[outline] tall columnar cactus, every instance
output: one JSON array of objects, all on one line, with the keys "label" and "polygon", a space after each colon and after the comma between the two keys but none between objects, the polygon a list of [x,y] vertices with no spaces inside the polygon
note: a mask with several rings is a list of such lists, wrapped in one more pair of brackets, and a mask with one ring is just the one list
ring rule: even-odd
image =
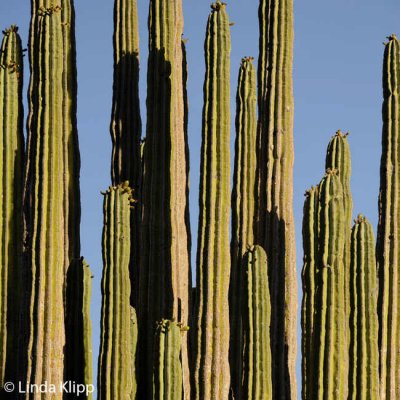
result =
[{"label": "tall columnar cactus", "polygon": [[[139,93],[139,38],[137,4],[137,0],[115,0],[114,9],[114,35],[113,39],[114,49],[114,75],[112,116],[110,129],[113,143],[111,172],[113,186],[128,181],[134,191],[136,199],[140,199],[141,183],[141,157],[140,153],[141,129],[141,123]],[[141,206],[136,206],[132,213],[131,218],[132,249],[131,253],[130,272],[132,286],[131,303],[136,306],[137,304],[139,264],[139,235]]]},{"label": "tall columnar cactus", "polygon": [[341,182],[335,170],[329,170],[319,185],[318,208],[317,214],[318,222],[318,253],[316,275],[315,304],[313,350],[315,356],[313,381],[314,389],[312,395],[308,398],[329,400],[338,399],[346,399],[348,391],[348,324],[346,316],[344,281],[345,277],[343,260],[345,239],[345,212],[343,202],[343,191]]},{"label": "tall columnar cactus", "polygon": [[230,359],[232,387],[234,393],[238,393],[241,377],[241,313],[240,306],[242,257],[246,251],[247,246],[254,243],[253,227],[255,206],[254,201],[254,194],[256,159],[256,129],[257,125],[256,106],[256,74],[252,62],[252,58],[248,57],[243,59],[239,72],[237,94],[235,159],[234,172],[234,179],[232,197],[232,228],[231,251],[231,272],[229,293],[231,334],[230,341]]},{"label": "tall columnar cactus", "polygon": [[182,329],[180,324],[169,320],[161,320],[156,329],[154,348],[153,381],[153,400],[169,400],[182,399],[183,386],[182,367],[180,359],[181,351],[181,344]]},{"label": "tall columnar cactus", "polygon": [[[181,0],[151,0],[149,7],[149,51],[148,74],[146,143],[144,150],[144,168],[142,202],[143,212],[141,243],[139,328],[141,333],[139,339],[141,380],[138,389],[141,398],[151,398],[152,385],[153,337],[149,332],[153,332],[157,322],[163,319],[173,319],[188,326],[190,302],[189,297],[191,283],[190,260],[190,230],[188,198],[188,177],[189,161],[187,141],[187,120],[185,100],[186,68],[182,45],[183,17]],[[187,335],[182,338],[182,358],[184,389],[184,398],[189,400],[190,388]]]},{"label": "tall columnar cactus", "polygon": [[[0,386],[3,386],[6,370],[6,362],[9,377],[14,379],[14,365],[16,346],[15,340],[18,334],[18,311],[16,307],[19,301],[20,291],[18,284],[18,275],[21,271],[22,215],[23,161],[24,151],[23,123],[22,82],[23,63],[21,42],[16,25],[4,31],[4,37],[1,44],[0,59],[0,172],[1,178],[0,183],[0,330]],[[11,353],[11,357],[6,356]]]},{"label": "tall columnar cactus", "polygon": [[[82,384],[89,385],[93,384],[92,369],[92,328],[90,316],[91,283],[92,277],[89,264],[82,258],[73,262],[69,268],[67,275],[66,298],[66,340],[65,381],[74,382],[77,384]],[[76,394],[66,394],[66,399],[74,399]],[[90,400],[92,399],[92,395],[88,393],[88,396],[83,398]]]},{"label": "tall columnar cactus", "polygon": [[378,286],[375,251],[375,241],[372,226],[367,219],[359,214],[351,233],[350,304],[351,311],[350,328],[350,358],[349,381],[349,400],[379,400],[379,362],[378,339],[378,323],[377,304]]},{"label": "tall columnar cactus", "polygon": [[398,300],[400,288],[400,281],[398,277],[398,270],[400,266],[400,235],[399,231],[400,207],[400,196],[398,188],[400,184],[400,162],[397,150],[400,144],[399,104],[400,86],[400,44],[396,36],[392,35],[385,47],[383,67],[383,94],[384,98],[383,109],[382,153],[380,174],[379,219],[377,241],[377,254],[379,281],[380,288],[378,301],[380,329],[379,337],[380,353],[380,394],[382,400],[400,398],[400,377],[398,373],[400,366],[400,358],[395,350],[400,347],[400,322],[398,316],[400,309],[400,304]]},{"label": "tall columnar cactus", "polygon": [[[65,286],[67,271],[73,260],[80,259],[80,202],[79,179],[80,161],[76,123],[76,74],[73,0],[60,0],[55,3],[49,0],[33,0],[29,47],[30,55],[31,78],[29,92],[28,140],[24,198],[25,237],[24,242],[25,250],[27,309],[29,324],[27,358],[27,366],[20,362],[21,369],[26,379],[33,384],[45,382],[58,384],[64,380],[65,334]],[[41,395],[43,399],[61,399],[62,393]]]},{"label": "tall columnar cactus", "polygon": [[228,397],[230,383],[229,362],[229,320],[228,297],[230,273],[229,226],[230,196],[230,28],[225,4],[218,1],[212,5],[212,11],[208,20],[205,47],[206,75],[205,74],[201,162],[200,193],[200,208],[197,259],[197,295],[195,316],[194,361],[194,378],[193,399],[224,399]]},{"label": "tall columnar cactus", "polygon": [[270,340],[270,327],[271,309],[268,278],[268,266],[266,253],[261,246],[253,246],[247,252],[244,257],[242,276],[242,286],[243,342],[242,348],[243,356],[243,369],[241,383],[241,394],[234,399],[253,400],[272,400],[272,370]]},{"label": "tall columnar cactus", "polygon": [[304,256],[303,260],[302,281],[303,296],[301,317],[302,335],[302,400],[310,400],[314,399],[313,395],[314,375],[316,371],[315,358],[315,317],[316,311],[315,307],[316,295],[316,285],[318,258],[318,213],[319,189],[317,185],[306,192],[306,199],[304,204],[303,227],[303,246]]},{"label": "tall columnar cactus", "polygon": [[133,328],[132,311],[130,304],[131,286],[129,276],[130,244],[130,209],[133,201],[131,190],[126,183],[112,187],[104,194],[104,222],[102,243],[103,261],[101,325],[101,339],[98,372],[98,400],[135,399],[134,389],[136,388],[132,356],[134,352],[133,346],[136,341]]},{"label": "tall columnar cactus", "polygon": [[297,293],[295,247],[295,231],[293,215],[293,164],[294,160],[293,141],[293,90],[292,85],[293,35],[293,0],[260,0],[259,12],[260,32],[260,48],[258,72],[258,91],[259,114],[257,182],[258,187],[256,233],[256,242],[264,247],[268,255],[272,310],[271,325],[271,342],[273,365],[273,382],[274,398],[285,399],[296,399],[296,374],[295,367],[297,346],[296,327],[297,303]]}]

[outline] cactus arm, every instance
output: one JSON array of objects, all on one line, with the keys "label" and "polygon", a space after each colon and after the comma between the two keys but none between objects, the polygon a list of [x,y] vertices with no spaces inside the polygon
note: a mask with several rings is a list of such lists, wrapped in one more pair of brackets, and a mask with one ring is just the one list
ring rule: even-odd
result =
[{"label": "cactus arm", "polygon": [[197,260],[197,296],[195,316],[194,363],[194,399],[228,398],[230,381],[229,366],[229,320],[228,297],[230,269],[229,234],[230,186],[230,57],[230,27],[225,5],[219,1],[213,4],[213,9],[208,20],[205,46],[206,74],[205,78],[201,159],[200,197],[200,209]]}]

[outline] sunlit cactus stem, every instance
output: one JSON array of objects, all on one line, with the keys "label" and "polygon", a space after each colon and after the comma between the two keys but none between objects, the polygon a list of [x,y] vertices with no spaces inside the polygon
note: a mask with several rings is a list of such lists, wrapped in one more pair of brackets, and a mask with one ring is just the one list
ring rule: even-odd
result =
[{"label": "sunlit cactus stem", "polygon": [[212,5],[212,11],[208,20],[205,47],[206,72],[204,87],[204,100],[202,134],[200,190],[200,211],[198,229],[196,307],[193,345],[194,349],[193,364],[193,400],[228,399],[230,383],[229,354],[229,314],[228,297],[230,273],[229,223],[230,203],[230,32],[229,20],[225,4],[218,1]]}]

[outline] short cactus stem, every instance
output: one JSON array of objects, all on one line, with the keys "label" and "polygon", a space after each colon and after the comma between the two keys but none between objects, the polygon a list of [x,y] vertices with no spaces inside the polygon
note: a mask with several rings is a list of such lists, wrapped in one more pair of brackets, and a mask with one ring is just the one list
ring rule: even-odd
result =
[{"label": "short cactus stem", "polygon": [[214,6],[208,20],[205,47],[206,72],[205,76],[201,158],[199,234],[198,232],[196,305],[193,335],[193,393],[192,398],[197,400],[228,399],[230,383],[229,352],[229,310],[228,299],[230,272],[231,265],[229,243],[230,181],[230,27],[225,5],[218,1]]},{"label": "short cactus stem", "polygon": [[378,321],[377,306],[378,284],[375,251],[375,241],[372,226],[365,217],[359,215],[354,225],[351,233],[350,294],[350,307],[351,311],[350,326],[350,358],[349,381],[349,400],[379,400],[379,361],[378,338]]},{"label": "short cactus stem", "polygon": [[155,334],[154,353],[153,376],[153,400],[173,400],[182,398],[183,388],[182,366],[180,361],[181,353],[181,337],[184,330],[180,324],[169,320],[163,320],[158,323]]}]

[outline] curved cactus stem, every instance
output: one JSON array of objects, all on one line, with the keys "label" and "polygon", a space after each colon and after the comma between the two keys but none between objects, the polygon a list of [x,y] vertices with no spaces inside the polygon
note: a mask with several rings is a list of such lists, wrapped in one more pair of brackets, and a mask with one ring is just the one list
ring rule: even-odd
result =
[{"label": "curved cactus stem", "polygon": [[205,78],[201,158],[200,197],[200,208],[197,259],[197,295],[195,316],[193,370],[194,377],[193,398],[199,400],[224,399],[228,398],[230,382],[229,363],[229,314],[228,297],[230,273],[229,228],[230,192],[230,27],[225,5],[219,1],[213,4],[213,9],[208,20],[205,46],[206,74]]}]

